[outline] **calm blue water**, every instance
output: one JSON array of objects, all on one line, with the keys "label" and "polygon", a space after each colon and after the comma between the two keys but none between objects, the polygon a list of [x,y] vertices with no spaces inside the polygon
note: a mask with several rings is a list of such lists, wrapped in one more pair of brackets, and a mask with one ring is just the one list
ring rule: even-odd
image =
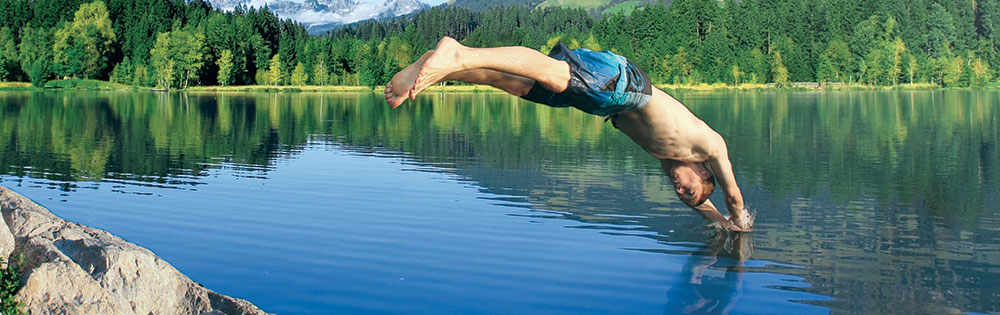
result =
[{"label": "calm blue water", "polygon": [[666,313],[906,313],[999,312],[1000,218],[998,207],[998,92],[896,92],[684,93],[675,94],[727,138],[744,197],[758,214],[757,233],[736,236],[717,233],[676,199],[654,160],[596,116],[534,105],[500,94],[440,94],[390,112],[373,93],[150,94],[133,92],[0,92],[1,184],[26,195],[64,218],[103,229],[148,248],[209,289],[251,301],[267,311],[283,314],[369,313]]}]

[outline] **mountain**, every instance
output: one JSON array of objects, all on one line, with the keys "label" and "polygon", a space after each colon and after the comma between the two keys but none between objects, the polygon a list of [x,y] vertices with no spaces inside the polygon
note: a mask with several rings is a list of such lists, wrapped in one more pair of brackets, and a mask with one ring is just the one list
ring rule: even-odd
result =
[{"label": "mountain", "polygon": [[384,0],[382,4],[352,0],[217,0],[211,2],[219,9],[229,11],[240,5],[259,8],[266,6],[279,17],[292,19],[304,25],[310,34],[316,34],[324,32],[341,25],[348,24],[364,20],[390,18],[411,13],[429,8],[430,6],[417,0]]}]

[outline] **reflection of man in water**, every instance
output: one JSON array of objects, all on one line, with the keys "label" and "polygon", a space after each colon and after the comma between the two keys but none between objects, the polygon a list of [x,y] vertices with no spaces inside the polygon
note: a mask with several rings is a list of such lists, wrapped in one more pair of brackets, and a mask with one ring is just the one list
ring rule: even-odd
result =
[{"label": "reflection of man in water", "polygon": [[[606,117],[619,129],[649,153],[660,160],[663,170],[671,179],[679,198],[708,220],[733,231],[752,231],[752,219],[744,207],[742,195],[734,177],[725,142],[722,137],[673,97],[653,87],[644,73],[623,57],[606,51],[596,52],[584,49],[570,50],[560,43],[547,55],[525,47],[470,48],[462,45],[452,38],[444,37],[435,49],[426,53],[418,60],[395,75],[385,88],[386,101],[394,108],[399,106],[408,98],[412,100],[427,87],[445,80],[455,80],[492,86],[527,100],[556,107],[572,106],[589,113]],[[715,176],[723,190],[730,218],[724,217],[708,199],[714,189]]]},{"label": "reflection of man in water", "polygon": [[[750,234],[734,234],[719,233],[708,243],[705,251],[693,253],[685,264],[681,276],[683,281],[675,285],[668,291],[668,300],[664,310],[664,314],[727,314],[742,295],[743,272],[745,259],[750,256],[752,249],[752,239]],[[706,270],[718,263],[726,267],[723,277],[705,275]],[[719,254],[723,257],[723,261],[719,263]]]}]

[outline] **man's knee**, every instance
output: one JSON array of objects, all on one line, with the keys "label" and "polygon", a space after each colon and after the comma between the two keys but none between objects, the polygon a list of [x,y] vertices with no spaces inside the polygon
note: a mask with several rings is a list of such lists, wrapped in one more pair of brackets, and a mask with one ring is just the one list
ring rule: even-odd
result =
[{"label": "man's knee", "polygon": [[568,87],[570,79],[570,68],[568,62],[559,60],[551,69],[547,70],[543,80],[538,83],[542,84],[547,89],[556,93],[560,93],[566,90]]}]

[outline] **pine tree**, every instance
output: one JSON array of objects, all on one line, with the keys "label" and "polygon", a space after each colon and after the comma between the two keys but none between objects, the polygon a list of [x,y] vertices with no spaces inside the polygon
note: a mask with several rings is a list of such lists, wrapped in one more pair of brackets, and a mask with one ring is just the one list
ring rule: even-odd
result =
[{"label": "pine tree", "polygon": [[955,28],[952,22],[952,19],[948,12],[939,4],[936,3],[931,6],[931,10],[928,17],[928,27],[926,31],[926,46],[923,51],[929,56],[937,58],[946,57],[952,52],[950,48],[955,36]]},{"label": "pine tree", "polygon": [[110,77],[110,81],[115,83],[128,84],[132,82],[132,63],[127,56],[123,61],[117,64],[112,72]]}]

